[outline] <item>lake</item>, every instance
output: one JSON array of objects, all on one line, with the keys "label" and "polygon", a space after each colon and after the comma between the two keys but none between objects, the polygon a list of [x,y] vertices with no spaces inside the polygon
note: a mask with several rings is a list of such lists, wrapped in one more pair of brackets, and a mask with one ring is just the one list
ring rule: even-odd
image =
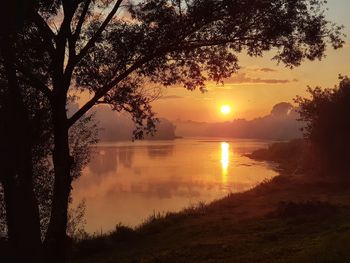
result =
[{"label": "lake", "polygon": [[89,233],[113,230],[118,223],[131,226],[138,225],[151,215],[158,212],[177,211],[189,206],[203,202],[207,203],[225,196],[231,193],[245,191],[255,186],[264,180],[269,179],[277,175],[270,164],[252,160],[244,156],[259,148],[267,147],[272,141],[232,139],[193,138],[189,139],[178,139],[171,141],[141,141],[133,142],[101,143],[94,147],[89,165],[84,169],[83,174],[73,185],[73,206],[84,199],[87,203],[86,218],[87,222],[86,229]]}]

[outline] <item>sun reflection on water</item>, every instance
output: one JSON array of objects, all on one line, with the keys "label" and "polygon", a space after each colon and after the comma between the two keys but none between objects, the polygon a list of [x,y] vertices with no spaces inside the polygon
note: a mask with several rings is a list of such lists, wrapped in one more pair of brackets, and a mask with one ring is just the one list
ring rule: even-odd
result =
[{"label": "sun reflection on water", "polygon": [[226,183],[227,181],[228,170],[229,162],[229,144],[225,142],[221,142],[221,160],[222,176],[223,182]]}]

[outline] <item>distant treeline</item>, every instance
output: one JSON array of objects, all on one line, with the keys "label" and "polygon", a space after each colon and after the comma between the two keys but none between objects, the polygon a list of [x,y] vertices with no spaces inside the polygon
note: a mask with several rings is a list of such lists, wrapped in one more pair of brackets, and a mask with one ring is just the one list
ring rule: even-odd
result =
[{"label": "distant treeline", "polygon": [[269,115],[251,120],[238,119],[228,122],[212,123],[189,121],[179,121],[175,122],[176,128],[176,134],[180,136],[190,137],[194,136],[215,137],[253,138],[264,139],[289,140],[290,139],[301,138],[302,136],[301,128],[303,124],[297,121],[299,115],[294,107],[290,103],[282,102],[283,103],[276,104]]},{"label": "distant treeline", "polygon": [[[113,111],[107,106],[100,106],[96,108],[94,117],[98,124],[100,129],[98,134],[100,141],[123,141],[132,140],[135,125],[128,114],[123,114]],[[149,135],[145,134],[145,139],[152,140],[171,140],[176,138],[175,133],[175,125],[166,119],[161,118],[158,123],[156,127],[156,131],[154,135]]]},{"label": "distant treeline", "polygon": [[[229,122],[211,123],[191,121],[178,121],[172,122],[164,118],[160,119],[156,127],[157,131],[154,135],[145,135],[145,139],[152,140],[171,140],[180,137],[222,137],[245,138],[270,139],[279,140],[288,140],[302,137],[301,129],[302,123],[297,121],[299,115],[294,107],[290,103],[282,102],[274,106],[269,115],[251,120],[237,119]],[[122,114],[114,112],[107,106],[100,106],[96,108],[94,117],[100,128],[99,137],[99,141],[123,141],[132,139],[133,132],[135,125],[128,114]]]}]

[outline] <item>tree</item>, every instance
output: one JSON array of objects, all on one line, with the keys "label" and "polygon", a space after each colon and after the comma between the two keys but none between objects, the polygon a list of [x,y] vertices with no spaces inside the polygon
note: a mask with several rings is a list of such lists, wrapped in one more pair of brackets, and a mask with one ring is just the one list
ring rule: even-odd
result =
[{"label": "tree", "polygon": [[281,102],[273,106],[273,108],[271,112],[271,115],[276,116],[287,116],[293,109],[293,105],[289,103],[285,102]]},{"label": "tree", "polygon": [[[0,198],[1,202],[0,213],[0,237],[8,235],[9,249],[2,250],[2,259],[7,262],[5,254],[9,257],[8,261],[21,261],[38,262],[43,261],[41,238],[46,232],[50,214],[53,177],[53,173],[49,159],[52,148],[52,121],[48,98],[37,86],[39,82],[34,82],[20,74],[14,65],[17,58],[30,60],[38,71],[44,70],[46,63],[44,50],[33,34],[30,24],[31,16],[35,9],[34,1],[13,1],[3,3],[7,13],[1,15],[0,40],[0,121],[0,166],[2,170],[0,174]],[[72,171],[72,177],[77,179],[83,166],[88,160],[89,154],[87,146],[96,141],[96,130],[91,122],[91,116],[87,116],[78,121],[72,128],[70,132],[70,144],[75,161]],[[31,37],[25,37],[27,33],[31,33]],[[31,50],[27,46],[33,46],[36,48]],[[40,79],[47,81],[44,77]]]},{"label": "tree", "polygon": [[350,79],[347,77],[340,77],[340,81],[339,85],[331,89],[322,89],[319,87],[313,88],[307,88],[311,98],[296,97],[296,101],[299,105],[300,120],[307,122],[304,131],[305,137],[311,142],[314,149],[314,153],[319,161],[317,164],[321,171],[330,175],[337,176],[345,176],[349,174],[350,170],[350,140],[349,136],[350,132],[350,121],[348,117],[350,113]]},{"label": "tree", "polygon": [[0,163],[2,171],[0,175],[1,189],[4,193],[3,197],[6,205],[6,215],[7,229],[12,252],[21,251],[22,253],[14,253],[11,255],[16,255],[13,260],[25,260],[33,261],[37,259],[40,254],[40,227],[38,206],[34,192],[32,156],[31,148],[32,144],[31,135],[29,124],[29,113],[25,106],[24,98],[22,93],[15,66],[16,56],[13,47],[18,33],[23,27],[28,18],[29,13],[34,12],[34,1],[5,1],[1,10],[0,27],[0,52],[1,56],[0,61],[0,115],[1,125],[0,135],[1,139],[0,144]]},{"label": "tree", "polygon": [[[50,222],[45,241],[46,248],[56,261],[64,261],[67,221],[67,210],[71,188],[72,177],[71,172],[74,164],[69,145],[69,129],[95,105],[102,103],[109,104],[116,111],[124,110],[130,113],[137,126],[135,137],[142,137],[143,132],[153,132],[156,120],[148,99],[140,91],[141,86],[159,83],[165,86],[181,84],[189,90],[199,89],[204,91],[206,80],[221,81],[237,71],[238,65],[237,53],[245,51],[251,56],[262,56],[264,52],[273,49],[277,51],[274,59],[290,67],[298,66],[305,59],[313,60],[323,58],[328,43],[337,48],[342,47],[341,28],[327,21],[322,11],[323,0],[256,0],[252,1],[230,0],[142,0],[135,4],[121,0],[79,0],[75,1],[63,0],[42,1],[37,12],[33,12],[26,32],[16,39],[20,43],[29,37],[42,44],[38,53],[37,46],[26,46],[30,52],[18,57],[15,67],[18,74],[29,82],[48,99],[52,116],[54,181]],[[92,93],[92,98],[75,113],[71,117],[67,117],[66,106],[69,95],[73,90]],[[36,60],[36,54],[45,51],[45,56],[41,57],[47,66],[38,70],[32,65]]]},{"label": "tree", "polygon": [[[24,93],[23,104],[27,110],[27,119],[29,126],[29,130],[19,131],[29,134],[31,145],[31,150],[27,158],[31,158],[32,170],[31,168],[32,188],[34,193],[36,209],[38,209],[38,217],[37,228],[27,228],[31,225],[28,221],[29,214],[23,207],[29,204],[21,199],[27,196],[21,193],[23,187],[21,177],[26,174],[18,172],[15,168],[23,166],[21,162],[15,155],[17,141],[20,143],[24,140],[17,137],[19,133],[12,130],[12,126],[1,130],[1,164],[2,170],[0,184],[0,240],[2,241],[9,236],[9,249],[4,248],[4,242],[0,244],[1,258],[6,262],[18,261],[41,262],[43,259],[42,247],[40,237],[44,238],[47,231],[50,216],[52,200],[53,184],[54,179],[53,174],[52,165],[50,161],[53,147],[52,140],[52,133],[51,116],[47,101],[44,96],[31,87],[26,86],[21,88]],[[89,146],[96,142],[97,134],[96,123],[91,120],[93,115],[88,115],[80,120],[70,129],[69,138],[71,153],[75,160],[71,173],[73,179],[79,178],[82,168],[89,162]],[[14,186],[16,191],[12,196],[16,201],[15,206],[11,208],[3,206],[5,204],[4,199],[8,198],[6,192]],[[2,95],[8,90],[8,86],[4,85],[0,90],[0,100],[7,99]],[[38,239],[38,244],[27,243],[32,241],[32,237],[28,233],[34,232]],[[12,137],[2,137],[8,131],[13,131]],[[10,167],[17,173],[18,177],[13,177]],[[23,121],[20,119],[13,119],[13,123],[17,123]],[[0,74],[0,81],[7,79]],[[6,112],[0,109],[1,117]],[[24,81],[19,78],[19,83],[23,85]],[[15,233],[11,232],[12,225],[15,229]],[[7,181],[14,182],[9,187]],[[15,218],[8,217],[11,212]],[[74,224],[78,223],[75,218]],[[75,216],[71,214],[71,219]],[[18,255],[18,251],[23,252]]]}]

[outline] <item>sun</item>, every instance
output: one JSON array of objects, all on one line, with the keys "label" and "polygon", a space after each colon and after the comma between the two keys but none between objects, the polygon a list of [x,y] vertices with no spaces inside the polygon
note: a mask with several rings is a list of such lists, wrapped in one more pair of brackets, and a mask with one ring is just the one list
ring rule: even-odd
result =
[{"label": "sun", "polygon": [[228,115],[231,111],[231,107],[228,105],[222,105],[220,110],[223,115]]}]

